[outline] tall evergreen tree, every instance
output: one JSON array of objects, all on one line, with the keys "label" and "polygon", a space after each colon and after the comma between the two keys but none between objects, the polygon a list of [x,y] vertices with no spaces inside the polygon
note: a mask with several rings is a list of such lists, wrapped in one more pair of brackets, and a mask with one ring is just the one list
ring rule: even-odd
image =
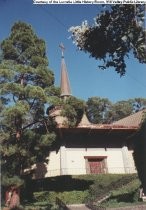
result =
[{"label": "tall evergreen tree", "polygon": [[48,62],[46,54],[45,42],[36,35],[30,25],[22,22],[18,22],[13,25],[10,36],[1,43],[2,55],[3,58],[0,64],[0,73],[1,77],[0,81],[1,93],[1,128],[0,139],[1,145],[0,149],[1,153],[1,161],[3,178],[2,179],[2,184],[5,185],[22,183],[21,179],[24,174],[24,169],[27,169],[37,162],[45,161],[52,143],[55,139],[55,134],[52,128],[51,123],[45,113],[45,104],[51,102],[53,97],[57,100],[59,93],[58,89],[54,87],[54,74],[48,67]]},{"label": "tall evergreen tree", "polygon": [[3,58],[7,60],[13,60],[17,63],[33,67],[43,66],[47,66],[48,64],[48,60],[46,56],[46,49],[44,40],[37,37],[37,36],[34,32],[31,26],[23,22],[16,22],[12,27],[10,36],[2,42],[1,46],[3,54]]},{"label": "tall evergreen tree", "polygon": [[81,120],[82,117],[84,112],[85,106],[85,102],[82,100],[72,96],[70,96],[64,101],[62,101],[62,108],[61,115],[65,117],[66,119],[64,123],[66,126],[70,127],[74,127],[78,125]]}]

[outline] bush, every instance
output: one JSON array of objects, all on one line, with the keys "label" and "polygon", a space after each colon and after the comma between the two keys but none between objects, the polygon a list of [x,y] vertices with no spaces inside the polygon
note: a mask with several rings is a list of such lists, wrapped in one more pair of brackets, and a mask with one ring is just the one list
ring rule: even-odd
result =
[{"label": "bush", "polygon": [[66,204],[79,204],[84,203],[86,197],[87,197],[88,192],[87,190],[85,191],[74,191],[66,192],[68,191],[62,192],[53,192],[49,191],[51,192],[46,191],[42,192],[35,192],[34,194],[34,198],[36,202],[42,202],[46,201],[52,204],[56,202],[56,197],[60,199],[60,200]]},{"label": "bush", "polygon": [[133,180],[127,184],[122,186],[122,187],[118,189],[112,190],[110,198],[108,199],[109,200],[104,202],[104,205],[110,207],[122,206],[126,204],[127,205],[128,203],[128,205],[133,203],[137,203],[139,200],[139,191],[140,181],[137,179],[135,179]]},{"label": "bush", "polygon": [[117,175],[108,174],[104,175],[97,176],[97,179],[96,179],[94,184],[90,187],[89,191],[89,195],[91,195],[87,197],[87,202],[91,202],[100,200],[100,199],[109,194],[111,194],[112,191],[122,187],[123,185],[127,184],[132,180],[136,178],[137,176],[136,174],[130,175]]}]

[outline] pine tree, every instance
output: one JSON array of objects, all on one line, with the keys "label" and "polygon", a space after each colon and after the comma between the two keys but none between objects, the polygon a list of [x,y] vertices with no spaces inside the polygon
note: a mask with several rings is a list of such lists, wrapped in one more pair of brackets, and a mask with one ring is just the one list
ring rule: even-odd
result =
[{"label": "pine tree", "polygon": [[0,81],[1,93],[1,128],[0,139],[1,145],[0,149],[1,153],[1,161],[3,178],[2,179],[2,185],[8,185],[12,184],[19,185],[23,183],[22,177],[25,169],[30,169],[33,164],[42,161],[46,161],[46,158],[49,154],[50,147],[55,140],[55,134],[51,122],[45,113],[46,105],[47,103],[52,102],[52,98],[58,99],[59,91],[54,85],[54,74],[48,67],[48,62],[46,54],[45,42],[36,35],[30,25],[22,22],[18,22],[13,25],[10,36],[1,43],[2,57],[0,64],[0,73],[1,77]]},{"label": "pine tree", "polygon": [[62,110],[60,114],[66,118],[65,123],[64,121],[65,126],[70,127],[76,127],[80,122],[82,118],[84,112],[85,106],[85,102],[82,100],[72,96],[70,96],[64,101],[63,99],[62,104]]}]

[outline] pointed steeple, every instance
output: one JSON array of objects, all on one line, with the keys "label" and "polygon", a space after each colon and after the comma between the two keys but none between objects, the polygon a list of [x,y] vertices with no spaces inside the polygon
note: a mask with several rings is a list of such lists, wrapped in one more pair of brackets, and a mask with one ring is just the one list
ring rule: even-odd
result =
[{"label": "pointed steeple", "polygon": [[60,47],[62,52],[61,65],[61,85],[60,83],[61,91],[61,97],[65,98],[71,95],[71,91],[70,84],[68,76],[66,64],[65,65],[64,52],[65,48],[62,43],[61,45],[60,43],[59,47]]}]

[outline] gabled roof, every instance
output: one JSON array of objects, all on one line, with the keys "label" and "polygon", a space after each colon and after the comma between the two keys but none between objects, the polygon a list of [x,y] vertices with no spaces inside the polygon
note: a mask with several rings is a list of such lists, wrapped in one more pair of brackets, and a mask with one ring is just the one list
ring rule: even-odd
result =
[{"label": "gabled roof", "polygon": [[83,116],[81,120],[81,121],[77,127],[78,128],[84,128],[101,129],[138,129],[142,121],[144,112],[146,112],[146,108],[145,110],[142,110],[131,115],[115,122],[110,124],[93,124],[89,122],[85,114]]},{"label": "gabled roof", "polygon": [[146,108],[145,110],[142,110],[131,115],[115,122],[113,123],[112,124],[112,125],[117,126],[132,127],[139,127],[142,121],[144,111],[145,112],[146,112]]},{"label": "gabled roof", "polygon": [[93,124],[91,123],[90,123],[85,113],[84,113],[80,122],[78,126],[78,127],[82,127],[91,126]]},{"label": "gabled roof", "polygon": [[[146,108],[145,110],[140,111],[122,119],[110,124],[96,124],[90,123],[85,113],[84,113],[82,118],[80,122],[77,127],[73,128],[76,129],[87,129],[104,130],[137,130],[139,127],[142,121],[144,112],[146,112]],[[51,112],[50,116],[54,116],[58,126],[56,127],[60,128],[64,128],[69,129],[64,123],[65,120],[67,120],[65,117],[61,116],[61,108],[57,109],[56,109]]]}]

